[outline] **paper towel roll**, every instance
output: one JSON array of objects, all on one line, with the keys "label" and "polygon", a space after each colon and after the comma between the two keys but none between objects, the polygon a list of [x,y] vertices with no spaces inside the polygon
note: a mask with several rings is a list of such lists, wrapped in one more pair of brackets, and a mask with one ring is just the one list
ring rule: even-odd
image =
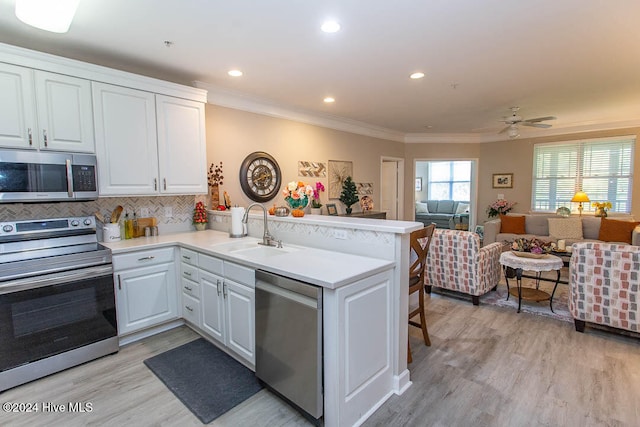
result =
[{"label": "paper towel roll", "polygon": [[243,228],[242,219],[245,211],[245,207],[233,207],[229,210],[231,210],[231,231],[230,233],[231,237],[239,237],[243,236]]}]

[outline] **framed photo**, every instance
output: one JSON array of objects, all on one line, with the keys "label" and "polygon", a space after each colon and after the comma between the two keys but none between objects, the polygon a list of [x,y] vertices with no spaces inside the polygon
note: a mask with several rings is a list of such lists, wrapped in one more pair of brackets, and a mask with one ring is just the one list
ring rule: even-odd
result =
[{"label": "framed photo", "polygon": [[415,179],[415,191],[422,191],[422,178],[420,177],[416,178]]},{"label": "framed photo", "polygon": [[493,183],[493,188],[513,188],[513,173],[505,173],[503,174],[493,174],[492,185]]},{"label": "framed photo", "polygon": [[484,226],[480,225],[476,225],[475,229],[475,233],[479,235],[480,239],[483,240],[484,236]]},{"label": "framed photo", "polygon": [[336,204],[327,204],[327,209],[328,215],[332,215],[337,216],[338,214]]},{"label": "framed photo", "polygon": [[328,170],[329,174],[328,181],[328,199],[339,199],[341,192],[343,183],[348,176],[353,177],[353,165],[351,161],[344,161],[328,160]]}]

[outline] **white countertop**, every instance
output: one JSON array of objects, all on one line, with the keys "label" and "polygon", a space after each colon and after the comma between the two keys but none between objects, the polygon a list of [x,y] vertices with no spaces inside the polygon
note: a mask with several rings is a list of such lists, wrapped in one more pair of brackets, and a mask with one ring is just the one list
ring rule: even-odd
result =
[{"label": "white countertop", "polygon": [[[300,246],[283,244],[283,249],[259,246],[260,239],[250,237],[230,238],[228,233],[211,230],[205,230],[138,238],[101,244],[111,249],[114,255],[133,251],[171,246],[176,245],[201,252],[256,269],[260,269],[326,288],[334,289],[383,271],[393,268],[395,262],[386,260]],[[358,226],[363,227],[360,220]]]}]

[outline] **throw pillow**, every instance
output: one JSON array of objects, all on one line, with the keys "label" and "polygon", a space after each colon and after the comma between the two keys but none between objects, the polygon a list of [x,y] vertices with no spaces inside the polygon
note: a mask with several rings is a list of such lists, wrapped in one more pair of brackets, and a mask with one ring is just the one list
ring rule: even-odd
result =
[{"label": "throw pillow", "polygon": [[581,218],[548,218],[549,234],[551,238],[556,240],[565,239],[582,240],[583,238],[582,222]]},{"label": "throw pillow", "polygon": [[428,206],[426,203],[416,202],[416,213],[423,213],[427,214],[429,213]]},{"label": "throw pillow", "polygon": [[632,244],[632,232],[636,226],[640,225],[640,222],[625,221],[617,220],[611,220],[604,217],[601,220],[599,235],[598,239],[607,242],[624,242],[628,244]]},{"label": "throw pillow", "polygon": [[468,212],[469,206],[469,204],[467,203],[459,202],[456,210],[455,214],[460,214]]},{"label": "throw pillow", "polygon": [[525,221],[525,216],[505,215],[500,215],[501,225],[500,229],[500,233],[522,234],[526,234]]}]

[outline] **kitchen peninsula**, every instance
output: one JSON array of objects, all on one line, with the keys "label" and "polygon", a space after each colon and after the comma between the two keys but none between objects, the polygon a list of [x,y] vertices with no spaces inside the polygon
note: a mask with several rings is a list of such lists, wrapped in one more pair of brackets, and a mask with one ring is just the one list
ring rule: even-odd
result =
[{"label": "kitchen peninsula", "polygon": [[[401,394],[410,384],[407,366],[407,325],[406,320],[408,307],[407,280],[410,232],[421,227],[421,223],[307,215],[303,218],[269,218],[270,232],[283,242],[284,248],[294,248],[275,256],[237,249],[241,246],[256,243],[262,235],[262,215],[250,214],[248,224],[249,238],[229,239],[230,216],[228,212],[209,211],[211,230],[128,240],[107,245],[113,250],[115,269],[118,256],[149,250],[173,247],[177,250],[192,251],[242,268],[260,269],[322,287],[324,291],[324,420],[327,427],[360,424],[393,394]],[[252,367],[251,359],[246,356],[242,362]],[[241,353],[231,348],[230,355]]]}]

